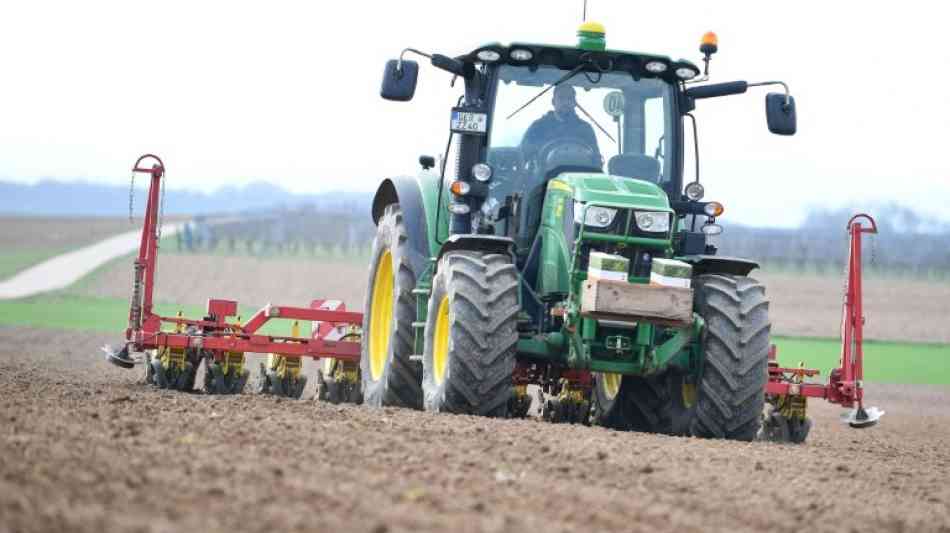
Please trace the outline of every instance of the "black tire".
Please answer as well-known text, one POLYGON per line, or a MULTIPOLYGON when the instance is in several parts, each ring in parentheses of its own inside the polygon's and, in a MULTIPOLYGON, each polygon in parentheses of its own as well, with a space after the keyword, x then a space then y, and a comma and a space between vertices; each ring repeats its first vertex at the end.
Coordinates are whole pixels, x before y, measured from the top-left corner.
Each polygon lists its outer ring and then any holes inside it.
POLYGON ((246 368, 239 371, 232 369, 225 375, 221 364, 208 359, 206 360, 205 375, 205 393, 210 394, 223 395, 238 394, 242 393, 250 373, 246 368))
POLYGON ((422 408, 421 365, 410 360, 414 345, 414 333, 412 324, 416 316, 415 295, 411 294, 415 286, 416 276, 409 262, 408 236, 398 204, 391 204, 385 208, 384 214, 379 220, 373 245, 371 266, 368 279, 368 288, 364 304, 363 338, 360 364, 363 400, 368 406, 394 406, 418 409, 422 408), (384 278, 391 280, 392 297, 391 306, 387 308, 385 298, 373 302, 378 290, 383 290, 384 278), (387 312, 392 315, 387 320, 387 312))
POLYGON ((694 281, 696 312, 706 321, 701 340, 703 355, 702 371, 696 389, 696 402, 690 427, 692 436, 747 441, 753 440, 760 428, 765 399, 770 324, 764 286, 752 278, 730 275, 708 274, 699 276, 694 281))
POLYGON ((638 376, 623 376, 617 388, 616 380, 621 377, 616 375, 595 373, 593 390, 594 404, 591 423, 615 429, 668 434, 672 432, 671 407, 671 399, 665 375, 644 377, 638 376))
POLYGON ((145 352, 145 362, 144 366, 145 370, 145 383, 149 385, 157 385, 155 378, 155 370, 152 363, 154 359, 153 355, 151 350, 145 352))
POLYGON ((446 253, 440 261, 432 285, 425 331, 425 348, 423 356, 423 388, 425 392, 425 407, 427 411, 506 417, 511 393, 517 340, 518 293, 519 283, 517 270, 508 256, 468 251, 446 253))

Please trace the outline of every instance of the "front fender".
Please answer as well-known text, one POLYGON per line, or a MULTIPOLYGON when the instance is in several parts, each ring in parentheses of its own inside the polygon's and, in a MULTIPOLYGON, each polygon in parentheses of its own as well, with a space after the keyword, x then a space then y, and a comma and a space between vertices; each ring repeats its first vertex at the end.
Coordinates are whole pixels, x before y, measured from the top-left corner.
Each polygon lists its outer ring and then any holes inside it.
POLYGON ((759 267, 758 263, 754 261, 746 259, 722 256, 706 255, 689 255, 678 258, 693 265, 693 275, 710 274, 726 274, 742 276, 746 276, 753 270, 759 267))
MULTIPOLYGON (((406 176, 385 179, 378 188, 373 199, 371 212, 374 223, 378 223, 384 212, 386 206, 395 203, 399 204, 407 232, 409 247, 413 252, 409 259, 417 276, 422 274, 427 267, 429 258, 436 256, 438 249, 437 241, 436 214, 438 195, 438 177, 428 174, 422 174, 414 178, 406 176)), ((438 227, 447 226, 447 214, 443 213, 438 227)))

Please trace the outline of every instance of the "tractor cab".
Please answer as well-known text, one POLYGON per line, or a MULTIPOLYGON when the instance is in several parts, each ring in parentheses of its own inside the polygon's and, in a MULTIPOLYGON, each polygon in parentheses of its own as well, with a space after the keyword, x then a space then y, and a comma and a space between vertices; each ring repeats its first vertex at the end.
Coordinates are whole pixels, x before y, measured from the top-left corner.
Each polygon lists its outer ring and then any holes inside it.
MULTIPOLYGON (((675 212, 676 255, 701 255, 715 253, 705 237, 722 230, 714 221, 722 206, 703 203, 697 168, 693 182, 684 190, 684 124, 697 99, 741 93, 754 84, 736 82, 690 86, 690 82, 708 80, 708 62, 717 47, 715 34, 704 35, 702 46, 707 76, 693 63, 664 56, 607 49, 604 27, 589 21, 580 26, 576 47, 522 43, 485 45, 456 58, 409 49, 386 65, 381 92, 383 98, 402 102, 413 98, 419 65, 405 57, 409 54, 421 55, 464 82, 464 94, 451 112, 449 143, 453 153, 441 165, 435 236, 438 240, 460 235, 484 235, 512 239, 516 253, 523 261, 535 244, 551 180, 567 174, 586 174, 597 179, 575 180, 569 185, 577 197, 588 184, 602 207, 637 207, 635 195, 666 196, 663 210, 675 212)), ((795 120, 794 100, 787 94, 770 94, 767 100, 769 127, 775 133, 794 134, 795 120)))

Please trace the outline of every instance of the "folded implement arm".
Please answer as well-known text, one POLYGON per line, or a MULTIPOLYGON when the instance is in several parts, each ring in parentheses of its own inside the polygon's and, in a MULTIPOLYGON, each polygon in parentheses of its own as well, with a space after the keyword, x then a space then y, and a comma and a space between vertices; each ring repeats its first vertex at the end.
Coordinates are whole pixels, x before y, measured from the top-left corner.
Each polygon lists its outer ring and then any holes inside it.
MULTIPOLYGON (((880 419, 885 412, 873 407, 865 408, 863 401, 863 327, 865 323, 862 295, 862 235, 877 233, 876 223, 868 214, 857 214, 848 221, 849 247, 847 284, 842 312, 841 337, 842 345, 838 368, 831 370, 828 384, 805 382, 805 378, 817 375, 818 371, 813 369, 780 367, 777 361, 774 346, 769 355, 769 380, 766 390, 767 398, 774 409, 783 419, 800 418, 804 422, 807 397, 820 398, 853 410, 842 417, 843 421, 856 428, 870 427, 880 419)), ((779 419, 767 420, 764 425, 784 423, 779 419)))
POLYGON ((229 318, 237 316, 238 302, 229 300, 208 299, 206 316, 201 319, 160 316, 153 311, 153 296, 159 234, 159 202, 165 166, 157 156, 147 154, 137 159, 132 173, 146 173, 151 178, 139 253, 134 263, 133 287, 125 346, 120 350, 104 348, 108 360, 119 367, 130 368, 144 361, 131 358, 130 353, 149 350, 176 349, 197 350, 205 358, 217 362, 226 361, 228 357, 249 352, 274 354, 289 357, 331 357, 341 361, 358 362, 360 355, 359 336, 334 340, 330 332, 342 328, 360 328, 363 314, 327 307, 322 300, 315 300, 309 308, 268 304, 243 323, 228 322, 229 318), (262 329, 272 318, 314 322, 311 337, 277 336, 260 333, 262 329), (150 167, 144 166, 147 160, 153 161, 150 167))

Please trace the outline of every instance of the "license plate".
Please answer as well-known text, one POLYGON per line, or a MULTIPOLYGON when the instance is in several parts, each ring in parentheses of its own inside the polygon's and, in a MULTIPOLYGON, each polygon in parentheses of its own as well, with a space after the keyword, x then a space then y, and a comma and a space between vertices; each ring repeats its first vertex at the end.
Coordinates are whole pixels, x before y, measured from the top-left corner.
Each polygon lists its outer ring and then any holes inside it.
POLYGON ((487 114, 474 112, 462 111, 453 111, 451 118, 451 130, 458 133, 483 134, 487 133, 487 114))

